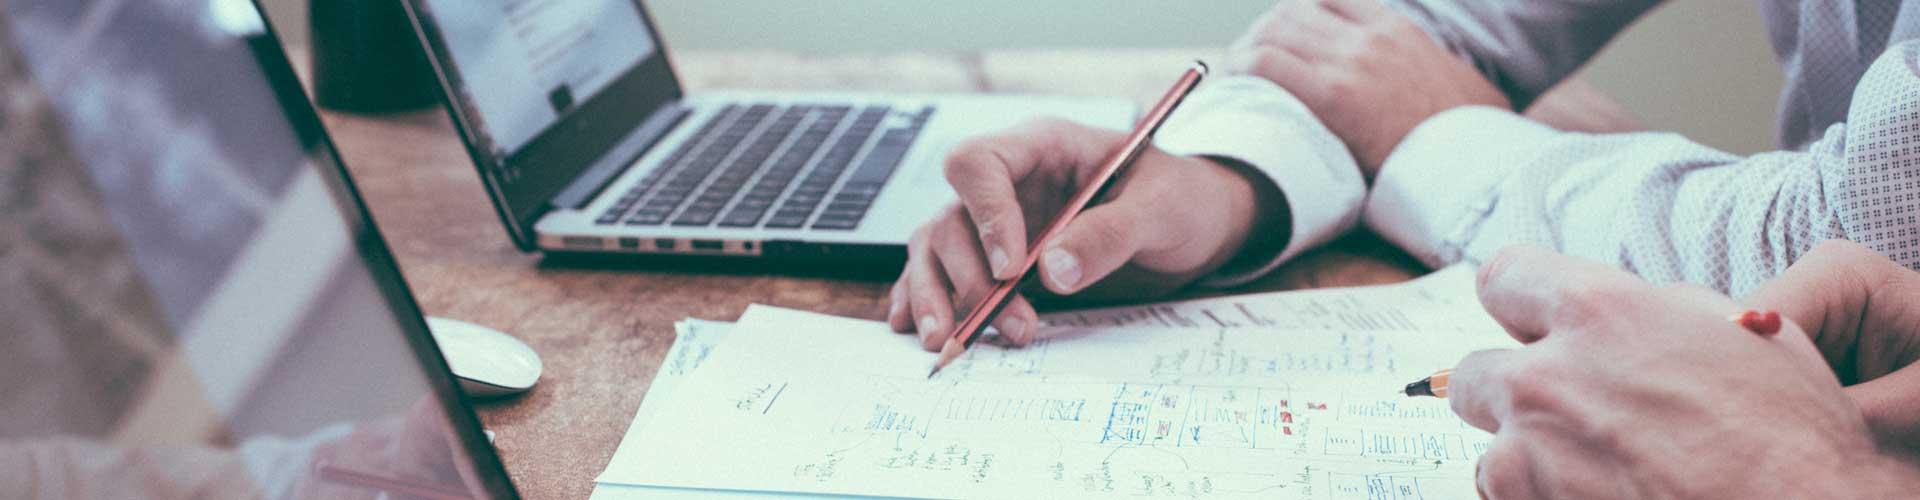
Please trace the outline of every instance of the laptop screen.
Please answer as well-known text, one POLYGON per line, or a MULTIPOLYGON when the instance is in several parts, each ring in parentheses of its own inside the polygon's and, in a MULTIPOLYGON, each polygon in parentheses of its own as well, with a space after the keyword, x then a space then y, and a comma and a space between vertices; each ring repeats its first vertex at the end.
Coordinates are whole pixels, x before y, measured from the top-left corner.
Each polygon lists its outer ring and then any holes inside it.
POLYGON ((390 256, 360 205, 276 40, 247 0, 7 0, 0 10, 0 268, 0 484, 6 498, 412 498, 401 493, 436 492, 438 498, 511 498, 511 487, 434 348, 390 256))
POLYGON ((647 145, 639 130, 652 115, 682 95, 643 6, 636 0, 404 0, 448 98, 450 112, 510 233, 524 250, 533 248, 532 224, 569 188, 582 179, 604 180, 633 160, 647 145))
POLYGON ((473 111, 469 119, 476 135, 497 155, 505 156, 520 149, 655 51, 651 36, 632 0, 425 0, 428 15, 432 17, 452 63, 461 72, 459 103, 473 111))

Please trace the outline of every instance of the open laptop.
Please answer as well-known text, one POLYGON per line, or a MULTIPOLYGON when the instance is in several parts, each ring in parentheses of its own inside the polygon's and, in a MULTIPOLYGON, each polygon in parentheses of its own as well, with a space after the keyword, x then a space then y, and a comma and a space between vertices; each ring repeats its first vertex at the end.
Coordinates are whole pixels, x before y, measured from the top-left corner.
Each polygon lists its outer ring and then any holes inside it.
POLYGON ((0 5, 0 177, 0 345, 0 498, 511 499, 517 495, 436 347, 381 236, 366 213, 276 39, 247 0, 8 0, 0 5))
POLYGON ((449 111, 513 240, 524 250, 780 257, 900 256, 912 231, 954 198, 940 171, 947 151, 964 138, 1042 116, 1056 116, 1111 128, 1126 128, 1135 110, 1125 100, 1018 96, 720 92, 688 95, 675 75, 652 19, 638 0, 407 0, 408 10, 442 84, 449 111))

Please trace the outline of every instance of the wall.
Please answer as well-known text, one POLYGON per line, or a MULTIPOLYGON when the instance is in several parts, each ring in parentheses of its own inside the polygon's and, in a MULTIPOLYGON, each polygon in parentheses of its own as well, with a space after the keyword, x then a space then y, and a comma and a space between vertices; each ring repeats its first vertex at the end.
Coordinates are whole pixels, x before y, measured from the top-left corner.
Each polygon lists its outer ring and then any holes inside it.
MULTIPOLYGON (((1251 19, 1268 8, 1274 0, 970 0, 955 2, 928 0, 658 0, 648 2, 669 46, 676 50, 777 48, 817 52, 839 52, 1064 47, 1183 47, 1224 45, 1237 36, 1251 19)), ((1770 149, 1780 75, 1768 48, 1760 15, 1752 2, 1740 0, 1693 0, 1672 2, 1634 26, 1594 61, 1585 76, 1654 128, 1678 131, 1710 145, 1745 154, 1770 149)), ((305 0, 264 0, 276 24, 294 40, 303 40, 305 0)))

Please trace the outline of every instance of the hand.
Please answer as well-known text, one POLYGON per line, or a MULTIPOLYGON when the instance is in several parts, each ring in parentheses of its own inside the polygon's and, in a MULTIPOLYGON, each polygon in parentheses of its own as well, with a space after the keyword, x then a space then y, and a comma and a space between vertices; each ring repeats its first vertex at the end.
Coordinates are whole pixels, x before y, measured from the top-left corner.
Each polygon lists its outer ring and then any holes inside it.
POLYGON ((1920 457, 1920 367, 1914 363, 1920 359, 1920 274, 1905 268, 1863 245, 1836 239, 1822 244, 1790 267, 1785 273, 1755 291, 1745 300, 1756 309, 1774 309, 1803 328, 1842 382, 1851 386, 1845 390, 1862 409, 1868 425, 1882 444, 1905 449, 1899 451, 1912 457, 1920 457))
POLYGON ((1349 147, 1370 182, 1386 158, 1412 129, 1433 115, 1458 106, 1479 105, 1512 108, 1507 98, 1489 83, 1484 76, 1443 47, 1415 23, 1375 0, 1285 0, 1268 12, 1228 51, 1228 68, 1235 72, 1267 78, 1293 93, 1349 147))
MULTIPOLYGON (((898 333, 918 330, 924 347, 935 351, 945 343, 955 322, 987 292, 996 280, 1015 278, 1027 256, 1029 242, 1089 180, 1097 168, 1124 141, 1124 134, 1063 121, 1040 121, 999 134, 974 139, 955 148, 947 160, 946 173, 960 200, 922 227, 910 241, 906 269, 892 289, 889 322, 898 333)), ((1256 183, 1236 170, 1204 159, 1174 156, 1153 148, 1142 154, 1100 203, 1084 211, 1040 256, 1038 271, 1044 286, 1056 294, 1075 294, 1094 286, 1135 296, 1173 290, 1224 264, 1239 250, 1257 221, 1256 183)), ((1037 330, 1038 316, 1025 298, 1017 297, 999 315, 993 325, 1016 346, 1028 344, 1037 330)))
POLYGON ((1914 486, 1915 469, 1879 454, 1859 412, 1791 320, 1778 335, 1763 338, 1724 319, 1743 308, 1724 296, 1697 286, 1654 287, 1622 271, 1528 246, 1504 250, 1482 267, 1479 295, 1484 306, 1525 348, 1476 352, 1456 367, 1450 386, 1452 408, 1470 424, 1497 434, 1480 462, 1478 484, 1485 497, 1502 500, 1521 498, 1880 498, 1914 486))
POLYGON ((473 498, 483 498, 475 494, 486 491, 467 458, 436 400, 429 398, 416 402, 405 415, 358 423, 349 435, 320 445, 314 450, 312 476, 301 483, 292 498, 336 500, 383 498, 382 491, 365 486, 333 482, 318 477, 318 468, 322 463, 335 467, 450 490, 465 490, 473 498))

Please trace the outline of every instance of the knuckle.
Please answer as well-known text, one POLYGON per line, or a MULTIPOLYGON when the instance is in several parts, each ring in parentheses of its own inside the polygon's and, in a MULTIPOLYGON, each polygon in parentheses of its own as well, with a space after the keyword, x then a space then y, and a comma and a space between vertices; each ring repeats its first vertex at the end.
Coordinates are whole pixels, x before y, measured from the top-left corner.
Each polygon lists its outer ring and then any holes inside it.
POLYGON ((1556 325, 1579 326, 1613 319, 1638 298, 1639 293, 1622 285, 1606 283, 1589 283, 1578 287, 1564 288, 1556 292, 1550 313, 1556 325))
POLYGON ((1483 456, 1479 465, 1479 481, 1484 494, 1489 498, 1526 498, 1531 491, 1530 478, 1519 450, 1508 447, 1499 447, 1490 450, 1483 456))
POLYGON ((1073 129, 1079 126, 1077 122, 1058 116, 1042 116, 1030 120, 1027 126, 1038 130, 1051 131, 1068 130, 1073 129))
POLYGON ((958 181, 974 177, 983 167, 979 157, 993 154, 994 140, 989 137, 978 137, 964 141, 953 148, 948 154, 944 162, 943 172, 950 183, 959 186, 958 181))
POLYGON ((1570 381, 1555 364, 1538 362, 1520 362, 1498 375, 1499 383, 1507 391, 1510 405, 1516 413, 1534 413, 1557 414, 1566 402, 1561 388, 1570 381))
POLYGON ((1130 229, 1132 225, 1124 223, 1117 218, 1103 218, 1092 221, 1088 228, 1091 238, 1090 245, 1102 250, 1111 250, 1128 240, 1130 229))
POLYGON ((1359 37, 1358 46, 1366 52, 1362 54, 1375 54, 1394 50, 1398 44, 1400 34, 1391 25, 1384 23, 1376 23, 1363 27, 1359 37))
MULTIPOLYGON (((922 225, 913 232, 909 239, 909 247, 924 250, 931 240, 932 235, 939 223, 937 220, 922 225)), ((910 252, 910 259, 914 255, 910 252)))
POLYGON ((1248 67, 1240 68, 1240 72, 1250 74, 1278 82, 1282 74, 1278 70, 1284 63, 1280 50, 1272 46, 1263 44, 1250 49, 1249 56, 1243 59, 1248 67))

